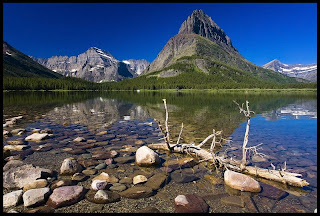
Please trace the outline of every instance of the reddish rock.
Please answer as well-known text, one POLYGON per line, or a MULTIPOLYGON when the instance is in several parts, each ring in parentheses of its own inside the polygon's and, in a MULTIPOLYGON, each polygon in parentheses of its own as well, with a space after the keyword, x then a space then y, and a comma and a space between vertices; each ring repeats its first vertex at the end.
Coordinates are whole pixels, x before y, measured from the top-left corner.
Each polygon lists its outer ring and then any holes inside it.
POLYGON ((202 197, 192 194, 185 195, 187 202, 182 202, 185 204, 180 206, 179 201, 176 205, 175 203, 175 212, 178 213, 208 213, 209 211, 209 207, 208 205, 202 197))
POLYGON ((79 201, 84 197, 85 193, 85 191, 83 187, 81 186, 66 186, 62 187, 56 188, 50 196, 48 202, 47 200, 47 205, 53 208, 59 208, 65 206, 71 205, 79 201))

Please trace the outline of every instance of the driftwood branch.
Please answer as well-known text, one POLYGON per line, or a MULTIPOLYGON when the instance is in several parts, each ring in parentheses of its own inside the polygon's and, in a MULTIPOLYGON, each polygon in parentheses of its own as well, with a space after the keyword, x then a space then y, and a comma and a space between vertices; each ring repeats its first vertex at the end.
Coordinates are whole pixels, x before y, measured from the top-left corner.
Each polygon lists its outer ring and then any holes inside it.
MULTIPOLYGON (((179 144, 183 128, 183 123, 182 125, 177 144, 172 145, 170 144, 168 124, 168 113, 165 99, 163 99, 164 104, 166 112, 166 121, 165 119, 166 130, 164 131, 159 121, 159 127, 161 131, 165 134, 165 143, 149 144, 148 147, 156 149, 170 151, 176 153, 186 153, 189 155, 199 158, 200 161, 206 161, 210 162, 217 167, 220 167, 266 179, 292 186, 301 187, 309 185, 309 183, 305 180, 300 178, 301 174, 286 172, 286 161, 283 169, 276 170, 274 165, 271 163, 273 170, 266 169, 255 167, 249 166, 245 166, 246 162, 246 152, 250 151, 261 156, 264 156, 264 154, 257 152, 258 148, 261 144, 247 148, 248 137, 250 121, 250 114, 255 112, 249 110, 249 103, 250 102, 246 101, 246 106, 247 110, 244 110, 238 103, 234 101, 235 104, 237 104, 241 114, 242 113, 246 116, 247 120, 247 126, 243 146, 243 157, 241 161, 236 160, 232 158, 228 159, 223 156, 219 156, 214 153, 213 150, 217 142, 215 141, 217 135, 221 135, 222 131, 215 132, 215 131, 204 140, 200 144, 196 146, 193 143, 189 144, 179 144), (210 152, 201 148, 211 137, 213 140, 210 148, 210 152)), ((220 144, 222 139, 219 140, 220 144)))

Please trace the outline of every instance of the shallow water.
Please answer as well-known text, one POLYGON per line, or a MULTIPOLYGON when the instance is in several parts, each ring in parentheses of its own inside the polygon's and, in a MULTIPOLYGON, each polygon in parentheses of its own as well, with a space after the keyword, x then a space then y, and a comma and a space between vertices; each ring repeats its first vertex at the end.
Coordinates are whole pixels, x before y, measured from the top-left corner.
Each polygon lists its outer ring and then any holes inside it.
MULTIPOLYGON (((223 130, 223 137, 231 139, 230 145, 215 146, 217 152, 227 152, 230 157, 241 159, 241 148, 246 125, 246 120, 232 100, 243 103, 248 99, 251 110, 256 111, 251 120, 248 147, 262 143, 260 151, 265 157, 248 157, 251 165, 272 169, 271 162, 278 169, 286 162, 287 170, 299 172, 311 184, 303 189, 286 188, 282 185, 259 179, 263 188, 280 193, 281 197, 263 192, 249 195, 256 207, 251 209, 245 198, 246 194, 224 186, 221 173, 205 162, 177 167, 172 166, 174 172, 187 176, 197 176, 194 181, 178 183, 173 177, 167 179, 166 184, 151 197, 134 200, 125 198, 115 203, 100 205, 83 200, 71 206, 60 208, 55 212, 131 212, 149 206, 158 208, 162 212, 174 212, 174 198, 180 194, 197 194, 203 196, 210 207, 210 212, 313 212, 317 205, 317 162, 316 158, 317 142, 317 94, 298 94, 278 93, 274 94, 240 93, 203 93, 115 92, 5 92, 3 102, 4 119, 20 115, 25 117, 12 127, 4 129, 26 128, 27 133, 6 139, 10 140, 27 137, 34 128, 43 129, 48 128, 53 131, 53 136, 41 142, 29 142, 32 151, 12 152, 16 154, 24 153, 24 162, 59 171, 63 159, 70 156, 80 159, 85 155, 115 149, 122 156, 132 157, 139 146, 160 142, 163 135, 158 128, 157 121, 164 123, 165 113, 162 99, 167 98, 169 117, 169 127, 172 141, 176 142, 183 121, 184 127, 181 142, 198 144, 214 130, 223 130), (224 197, 237 196, 246 202, 245 206, 241 207, 223 202, 224 197), (80 135, 88 140, 85 144, 77 144, 71 141, 80 135), (216 184, 208 182, 204 176, 209 174, 215 176, 216 184), (100 135, 96 135, 103 131, 107 133, 100 135)), ((165 161, 172 161, 185 156, 158 151, 162 160, 161 164, 154 168, 140 168, 131 161, 127 163, 117 163, 118 167, 113 169, 116 177, 120 179, 133 173, 138 170, 153 174, 161 172, 165 161)), ((90 179, 78 184, 89 188, 90 184, 90 179)), ((97 172, 107 171, 112 172, 108 167, 97 172)), ((210 141, 204 147, 209 149, 210 141)), ((24 206, 17 206, 20 211, 24 206)), ((97 160, 99 164, 105 160, 97 160)))

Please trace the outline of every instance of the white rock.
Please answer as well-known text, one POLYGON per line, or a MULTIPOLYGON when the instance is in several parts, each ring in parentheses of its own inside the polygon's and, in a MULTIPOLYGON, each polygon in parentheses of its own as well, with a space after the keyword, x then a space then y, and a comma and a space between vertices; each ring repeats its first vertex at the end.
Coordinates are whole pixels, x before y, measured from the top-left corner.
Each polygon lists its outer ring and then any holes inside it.
POLYGON ((98 190, 94 197, 94 199, 100 199, 107 200, 109 198, 107 193, 103 190, 98 190))
POLYGON ((31 146, 25 145, 5 145, 3 148, 4 151, 10 150, 11 151, 21 151, 26 149, 30 147, 31 146))
POLYGON ((147 178, 143 175, 138 175, 133 178, 133 183, 134 185, 148 181, 147 180, 147 178))
POLYGON ((27 191, 23 194, 23 198, 24 206, 26 207, 33 206, 44 203, 49 196, 50 194, 50 188, 47 187, 45 188, 31 189, 27 191))
POLYGON ((48 134, 46 133, 41 133, 43 134, 38 133, 34 133, 25 138, 26 141, 39 141, 44 139, 48 137, 48 134))
POLYGON ((83 142, 87 140, 83 137, 78 137, 73 140, 75 142, 83 142))
POLYGON ((15 129, 10 132, 13 134, 17 134, 21 132, 25 132, 26 130, 22 128, 18 128, 20 129, 15 129))
POLYGON ((82 170, 82 168, 80 164, 78 164, 78 162, 73 158, 66 158, 63 162, 60 169, 60 174, 63 175, 72 175, 78 172, 81 172, 82 170))
POLYGON ((178 195, 175 199, 175 203, 176 205, 180 205, 185 206, 189 204, 189 203, 185 195, 178 195))
POLYGON ((6 208, 13 206, 15 206, 19 204, 22 199, 20 198, 22 198, 23 190, 19 190, 15 191, 8 193, 4 195, 3 196, 3 207, 6 208))
POLYGON ((142 146, 136 151, 136 155, 135 157, 137 165, 142 166, 147 166, 156 164, 160 163, 160 159, 157 153, 156 153, 151 149, 146 146, 142 146))
POLYGON ((314 211, 314 213, 317 213, 317 207, 314 211))
POLYGON ((106 185, 107 187, 108 182, 105 180, 93 180, 91 186, 92 189, 95 190, 101 190, 105 189, 106 185))

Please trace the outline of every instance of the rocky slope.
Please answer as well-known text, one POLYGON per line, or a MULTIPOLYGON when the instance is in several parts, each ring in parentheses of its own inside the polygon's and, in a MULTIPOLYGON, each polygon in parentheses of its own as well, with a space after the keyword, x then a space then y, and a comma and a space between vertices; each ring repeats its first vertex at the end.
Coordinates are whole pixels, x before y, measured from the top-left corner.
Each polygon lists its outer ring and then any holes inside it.
POLYGON ((205 73, 209 73, 215 69, 230 69, 235 68, 245 72, 252 76, 265 81, 285 83, 292 82, 296 82, 296 79, 277 73, 271 70, 265 69, 254 64, 242 57, 235 47, 233 47, 231 40, 219 26, 207 15, 201 10, 195 10, 182 24, 178 34, 171 38, 160 52, 157 57, 147 68, 142 74, 148 74, 158 72, 157 76, 164 77, 176 76, 182 73, 182 70, 172 70, 177 64, 182 65, 190 64, 195 66, 199 70, 205 73))
POLYGON ((140 75, 147 67, 147 66, 151 63, 144 59, 138 60, 130 59, 128 60, 123 60, 122 62, 128 65, 129 65, 130 69, 137 75, 140 75))
POLYGON ((81 78, 90 81, 96 82, 115 81, 119 81, 127 78, 131 78, 137 76, 136 71, 141 71, 145 63, 142 59, 142 64, 137 60, 124 61, 122 62, 113 57, 110 53, 104 50, 95 47, 91 47, 85 52, 77 56, 54 56, 50 58, 46 59, 42 58, 32 58, 41 64, 50 69, 65 76, 69 76, 81 78))
POLYGON ((61 75, 52 71, 36 62, 26 55, 9 45, 7 42, 3 41, 3 76, 18 77, 36 77, 53 78, 57 78, 62 77, 61 75))
POLYGON ((270 69, 277 72, 284 74, 291 77, 296 77, 311 81, 312 82, 317 82, 317 63, 305 65, 299 64, 290 64, 290 65, 282 63, 278 60, 276 59, 262 66, 263 68, 270 69))

